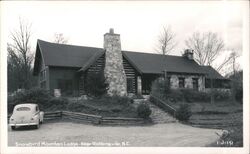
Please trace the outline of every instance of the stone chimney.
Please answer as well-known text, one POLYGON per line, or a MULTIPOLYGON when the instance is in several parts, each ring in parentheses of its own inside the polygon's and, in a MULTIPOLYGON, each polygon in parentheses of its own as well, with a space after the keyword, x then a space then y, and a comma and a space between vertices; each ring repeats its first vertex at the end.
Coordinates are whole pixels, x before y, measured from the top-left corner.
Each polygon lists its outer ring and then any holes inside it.
POLYGON ((126 77, 123 65, 123 60, 122 56, 121 47, 120 35, 114 33, 114 29, 111 28, 109 32, 109 33, 104 34, 104 41, 105 59, 105 63, 104 74, 109 85, 109 87, 108 94, 112 96, 112 95, 116 94, 120 96, 124 96, 127 95, 127 86, 126 77))
POLYGON ((188 58, 189 60, 193 60, 194 59, 193 56, 193 50, 191 49, 187 49, 183 52, 185 53, 181 56, 188 58))

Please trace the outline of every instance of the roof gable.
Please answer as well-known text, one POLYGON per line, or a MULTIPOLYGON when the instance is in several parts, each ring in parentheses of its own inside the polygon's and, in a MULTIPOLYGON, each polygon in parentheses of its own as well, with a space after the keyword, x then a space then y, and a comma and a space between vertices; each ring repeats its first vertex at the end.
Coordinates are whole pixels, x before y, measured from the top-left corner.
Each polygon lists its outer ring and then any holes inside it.
POLYGON ((43 56, 45 65, 48 66, 54 66, 73 67, 78 67, 80 68, 86 64, 93 55, 96 55, 97 52, 104 53, 104 50, 101 48, 86 47, 80 46, 69 45, 53 43, 48 42, 40 40, 38 40, 38 45, 41 51, 41 53, 43 56))
POLYGON ((86 62, 82 67, 80 70, 77 71, 85 71, 86 70, 97 61, 97 59, 101 57, 104 53, 105 52, 97 52, 87 61, 86 62))

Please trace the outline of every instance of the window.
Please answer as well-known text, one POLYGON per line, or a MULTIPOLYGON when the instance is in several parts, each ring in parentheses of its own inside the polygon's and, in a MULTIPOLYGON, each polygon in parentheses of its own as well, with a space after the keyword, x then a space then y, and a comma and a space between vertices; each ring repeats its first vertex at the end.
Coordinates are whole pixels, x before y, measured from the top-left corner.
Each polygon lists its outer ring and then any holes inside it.
POLYGON ((127 78, 127 92, 129 93, 133 93, 133 79, 131 78, 127 78))
POLYGON ((210 79, 205 79, 205 88, 211 88, 211 83, 210 79))
POLYGON ((193 78, 192 80, 193 84, 193 88, 194 90, 198 90, 198 78, 193 78))
POLYGON ((185 82, 185 78, 181 77, 179 79, 179 88, 184 88, 185 82))
POLYGON ((39 111, 39 109, 37 105, 36 107, 36 111, 39 111))
POLYGON ((28 107, 21 107, 17 108, 17 111, 30 111, 30 108, 28 107))

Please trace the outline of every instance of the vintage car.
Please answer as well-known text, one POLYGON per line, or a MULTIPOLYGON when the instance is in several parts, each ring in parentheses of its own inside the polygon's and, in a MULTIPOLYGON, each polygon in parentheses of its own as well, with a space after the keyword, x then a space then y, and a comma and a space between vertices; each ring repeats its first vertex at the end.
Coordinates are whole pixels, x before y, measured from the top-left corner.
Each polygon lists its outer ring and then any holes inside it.
POLYGON ((38 105, 36 104, 19 104, 14 107, 13 113, 10 118, 9 120, 9 124, 13 130, 17 128, 15 127, 22 126, 34 126, 38 129, 41 123, 43 122, 44 112, 40 111, 38 105))

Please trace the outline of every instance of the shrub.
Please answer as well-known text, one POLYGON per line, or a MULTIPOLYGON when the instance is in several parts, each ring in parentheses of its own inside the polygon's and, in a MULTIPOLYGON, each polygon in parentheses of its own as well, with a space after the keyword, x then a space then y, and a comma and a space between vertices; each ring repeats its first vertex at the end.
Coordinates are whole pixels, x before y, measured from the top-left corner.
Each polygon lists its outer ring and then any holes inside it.
POLYGON ((183 98, 183 93, 178 89, 171 89, 169 95, 168 96, 168 100, 170 100, 172 102, 176 102, 183 101, 184 97, 183 98))
POLYGON ((116 104, 129 105, 131 102, 131 98, 130 98, 126 96, 112 95, 114 96, 105 95, 101 97, 98 101, 99 101, 105 104, 116 104))
POLYGON ((151 94, 160 98, 161 99, 166 99, 170 91, 170 87, 168 81, 169 80, 164 80, 164 77, 163 79, 162 77, 157 79, 152 83, 151 94))
POLYGON ((144 97, 140 94, 136 94, 138 95, 134 95, 130 98, 133 99, 144 99, 144 97))
POLYGON ((212 93, 214 96, 214 100, 218 101, 222 101, 227 100, 229 99, 231 95, 229 91, 225 91, 213 89, 215 90, 208 92, 204 92, 198 91, 191 89, 171 89, 169 94, 168 95, 167 99, 176 102, 180 101, 178 102, 184 101, 189 103, 194 102, 210 102, 211 97, 212 93))
POLYGON ((210 96, 207 93, 198 91, 191 89, 181 89, 181 93, 183 94, 183 99, 187 102, 198 102, 203 101, 208 102, 210 100, 210 96))
POLYGON ((148 119, 150 115, 152 112, 148 104, 149 103, 145 101, 143 102, 142 103, 138 105, 137 109, 137 113, 140 118, 148 119))
POLYGON ((54 97, 50 99, 48 103, 49 104, 46 104, 45 108, 52 111, 59 110, 65 110, 67 107, 68 103, 68 99, 62 97, 58 98, 54 97))
POLYGON ((213 93, 214 97, 214 100, 220 101, 229 100, 231 96, 231 92, 230 91, 226 91, 213 89, 213 90, 208 93, 210 97, 213 93))
POLYGON ((191 107, 187 104, 180 104, 180 105, 176 113, 176 118, 181 121, 188 121, 192 114, 190 108, 191 107))
POLYGON ((100 97, 101 96, 107 93, 108 87, 108 83, 107 83, 105 78, 104 75, 103 71, 98 72, 100 73, 89 73, 87 77, 87 81, 85 87, 86 85, 86 92, 88 96, 100 97))
POLYGON ((83 109, 87 109, 86 108, 83 102, 71 102, 67 104, 67 110, 74 112, 83 112, 83 109))
POLYGON ((110 96, 104 95, 103 97, 99 98, 95 98, 87 100, 81 100, 77 102, 72 103, 68 103, 67 108, 67 110, 75 112, 82 112, 87 114, 91 114, 100 115, 106 117, 137 117, 137 113, 135 108, 134 108, 130 102, 130 99, 126 97, 114 96, 110 96))
POLYGON ((33 88, 35 89, 25 90, 27 91, 18 92, 15 96, 9 97, 8 98, 8 111, 11 112, 12 112, 15 105, 22 103, 34 103, 38 104, 41 110, 44 110, 44 107, 47 106, 49 99, 50 101, 51 95, 50 96, 49 91, 43 89, 37 88, 33 88))

